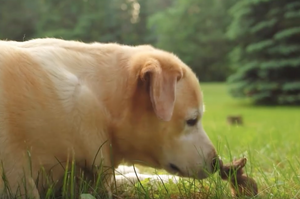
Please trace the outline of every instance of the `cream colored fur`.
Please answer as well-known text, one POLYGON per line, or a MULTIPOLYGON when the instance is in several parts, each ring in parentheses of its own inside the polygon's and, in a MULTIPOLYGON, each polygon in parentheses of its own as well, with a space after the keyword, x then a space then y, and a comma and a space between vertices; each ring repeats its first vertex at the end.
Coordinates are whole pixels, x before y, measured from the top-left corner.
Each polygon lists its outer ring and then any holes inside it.
MULTIPOLYGON (((109 167, 116 167, 123 161, 130 163, 138 163, 157 168, 162 168, 172 173, 187 177, 196 177, 200 179, 207 177, 207 173, 212 171, 211 163, 216 154, 214 147, 202 127, 201 122, 203 111, 203 102, 198 80, 190 68, 173 54, 145 45, 135 47, 116 44, 86 43, 47 38, 31 40, 24 42, 0 41, 0 156, 7 179, 13 191, 17 190, 18 184, 27 186, 28 192, 36 198, 40 198, 41 188, 34 183, 42 166, 45 172, 51 172, 54 181, 60 180, 64 174, 64 170, 61 165, 74 160, 77 166, 91 168, 89 172, 97 172, 97 166, 102 165, 109 167), (193 126, 187 125, 186 120, 197 119, 197 124, 193 126), (97 153, 101 145, 101 151, 97 153)), ((4 182, 0 180, 0 189, 4 187, 4 182)))

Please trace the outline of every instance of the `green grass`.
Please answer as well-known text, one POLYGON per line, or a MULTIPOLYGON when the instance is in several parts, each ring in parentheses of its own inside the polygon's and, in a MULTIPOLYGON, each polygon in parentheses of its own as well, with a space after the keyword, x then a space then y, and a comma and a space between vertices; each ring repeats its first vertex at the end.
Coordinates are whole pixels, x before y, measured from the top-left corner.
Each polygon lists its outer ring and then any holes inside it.
MULTIPOLYGON (((253 106, 248 100, 240 101, 234 100, 228 95, 226 85, 218 83, 205 83, 201 84, 204 95, 204 100, 206 109, 203 120, 203 125, 207 133, 217 149, 219 154, 225 163, 232 161, 232 159, 246 156, 248 161, 245 169, 247 174, 254 178, 257 181, 259 189, 259 198, 300 198, 300 107, 253 106), (239 126, 228 124, 226 119, 228 115, 242 115, 244 124, 239 126)), ((227 182, 221 180, 217 173, 211 177, 203 180, 184 179, 177 184, 171 182, 164 184, 151 184, 148 179, 134 185, 129 185, 121 188, 114 192, 115 198, 168 198, 172 199, 179 198, 230 198, 230 191, 227 182)), ((92 186, 90 182, 79 181, 79 190, 76 190, 75 180, 74 174, 75 170, 72 166, 70 171, 66 172, 65 180, 62 192, 63 197, 58 197, 54 195, 51 187, 47 192, 47 198, 79 198, 78 195, 82 193, 91 193, 92 195, 86 195, 82 198, 90 199, 93 194, 96 198, 108 198, 102 194, 98 192, 99 188, 103 191, 103 185, 92 186)), ((140 170, 147 173, 165 173, 165 172, 139 166, 140 170)), ((101 175, 98 179, 104 179, 101 175)))
POLYGON ((222 84, 202 84, 206 109, 205 115, 203 119, 203 124, 208 134, 213 142, 217 147, 220 155, 226 160, 230 160, 230 156, 237 157, 245 155, 249 160, 247 167, 251 174, 258 182, 262 197, 267 198, 300 198, 300 146, 299 142, 300 136, 300 107, 291 107, 253 106, 250 102, 244 101, 235 101, 227 95, 226 85, 222 84), (244 126, 231 126, 226 123, 226 116, 235 114, 239 114, 243 116, 244 126))

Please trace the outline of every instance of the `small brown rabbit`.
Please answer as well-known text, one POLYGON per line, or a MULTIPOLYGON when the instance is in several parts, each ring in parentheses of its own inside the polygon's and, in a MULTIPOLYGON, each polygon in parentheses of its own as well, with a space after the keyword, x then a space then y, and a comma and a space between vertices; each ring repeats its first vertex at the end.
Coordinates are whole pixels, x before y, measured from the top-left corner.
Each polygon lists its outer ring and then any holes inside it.
POLYGON ((226 164, 221 165, 220 171, 220 175, 223 180, 228 180, 230 184, 231 192, 232 196, 235 197, 244 196, 248 196, 252 197, 257 195, 258 193, 258 188, 256 183, 255 180, 249 177, 244 173, 243 168, 246 164, 247 160, 246 158, 240 158, 242 159, 234 160, 232 163, 226 164))
POLYGON ((240 115, 230 115, 228 116, 227 117, 227 123, 230 125, 243 125, 243 117, 240 115))

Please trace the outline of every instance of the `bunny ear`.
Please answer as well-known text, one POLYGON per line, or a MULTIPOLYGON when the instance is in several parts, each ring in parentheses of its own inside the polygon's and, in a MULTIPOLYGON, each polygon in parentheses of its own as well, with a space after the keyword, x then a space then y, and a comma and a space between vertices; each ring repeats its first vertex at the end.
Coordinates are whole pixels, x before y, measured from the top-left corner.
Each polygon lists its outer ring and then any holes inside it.
POLYGON ((235 162, 236 169, 239 170, 245 167, 246 163, 247 163, 247 159, 246 158, 242 158, 238 160, 235 162))
POLYGON ((247 162, 247 158, 242 158, 241 161, 241 167, 244 167, 245 166, 247 162))

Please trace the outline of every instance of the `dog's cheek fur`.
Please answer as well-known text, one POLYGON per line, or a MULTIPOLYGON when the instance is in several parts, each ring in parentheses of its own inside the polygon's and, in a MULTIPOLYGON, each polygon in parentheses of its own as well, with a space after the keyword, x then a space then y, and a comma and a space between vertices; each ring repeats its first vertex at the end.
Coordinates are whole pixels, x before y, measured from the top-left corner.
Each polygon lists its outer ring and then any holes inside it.
POLYGON ((128 111, 123 119, 122 124, 114 130, 113 135, 112 133, 115 158, 116 160, 120 159, 124 159, 128 162, 139 162, 142 164, 155 167, 160 167, 159 158, 160 160, 159 154, 161 154, 161 147, 158 146, 163 142, 163 135, 160 135, 163 128, 163 121, 160 121, 154 113, 149 95, 147 92, 146 85, 140 83, 137 87, 137 91, 134 95, 131 102, 129 102, 128 107, 128 111))
POLYGON ((183 168, 188 167, 195 170, 197 166, 202 165, 214 155, 214 148, 200 124, 200 128, 191 128, 186 129, 185 121, 187 120, 188 113, 190 109, 197 109, 201 107, 202 99, 199 87, 199 83, 191 70, 189 76, 180 80, 176 89, 176 102, 173 115, 170 122, 166 122, 162 121, 155 115, 147 88, 147 84, 143 84, 143 82, 139 82, 137 86, 137 91, 133 97, 130 106, 125 125, 115 131, 114 137, 116 156, 124 157, 127 161, 134 162, 138 162, 150 166, 168 169, 169 163, 174 163, 183 168), (200 148, 204 149, 204 154, 199 154, 200 148))
MULTIPOLYGON (((190 70, 185 75, 186 77, 181 80, 178 84, 177 90, 176 103, 172 120, 170 126, 174 126, 174 128, 170 128, 172 131, 165 135, 166 140, 164 142, 164 157, 165 165, 169 163, 173 163, 182 170, 188 170, 189 173, 195 172, 200 175, 197 177, 205 176, 203 169, 209 171, 211 170, 210 166, 211 160, 216 154, 214 147, 203 128, 200 119, 196 126, 190 127, 186 125, 186 120, 191 119, 194 112, 198 112, 200 118, 203 113, 203 102, 198 80, 190 70)), ((186 172, 185 175, 189 175, 186 172)))

